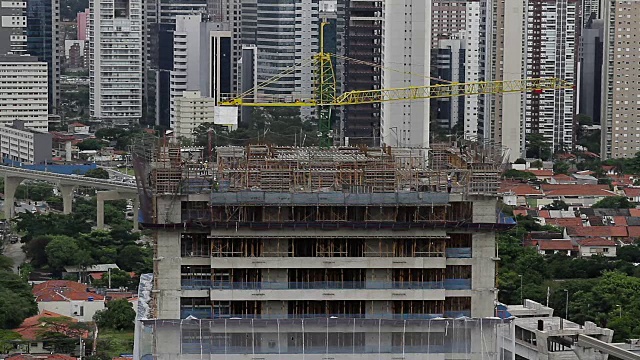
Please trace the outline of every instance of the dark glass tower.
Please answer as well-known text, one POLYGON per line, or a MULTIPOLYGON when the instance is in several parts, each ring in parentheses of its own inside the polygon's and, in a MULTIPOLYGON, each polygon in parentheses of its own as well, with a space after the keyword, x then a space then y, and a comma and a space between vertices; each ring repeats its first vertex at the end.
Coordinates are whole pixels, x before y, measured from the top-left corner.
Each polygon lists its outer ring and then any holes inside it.
POLYGON ((59 40, 59 19, 60 9, 59 0, 27 0, 27 50, 30 55, 37 57, 39 61, 47 62, 48 68, 48 87, 49 109, 49 114, 57 114, 59 103, 60 59, 59 40))

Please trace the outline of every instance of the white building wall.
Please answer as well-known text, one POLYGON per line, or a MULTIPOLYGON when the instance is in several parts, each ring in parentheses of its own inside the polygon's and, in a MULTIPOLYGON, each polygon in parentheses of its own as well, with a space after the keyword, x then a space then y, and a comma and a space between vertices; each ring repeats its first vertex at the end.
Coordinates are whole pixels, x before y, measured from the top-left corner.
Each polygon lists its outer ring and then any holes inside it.
MULTIPOLYGON (((383 3, 382 69, 382 88, 400 88, 412 86, 430 86, 430 79, 424 75, 430 73, 431 53, 430 41, 431 35, 431 1, 423 0, 389 0, 383 3), (386 68, 393 69, 397 71, 386 70, 386 68)), ((417 147, 429 147, 429 127, 430 111, 429 100, 409 100, 382 103, 381 110, 381 137, 384 144, 394 146, 417 147)))
POLYGON ((142 0, 127 0, 124 14, 113 7, 116 2, 112 0, 90 0, 90 40, 90 112, 93 119, 119 125, 136 123, 142 118, 142 62, 143 58, 142 45, 142 0))
POLYGON ((0 38, 2 42, 0 44, 0 54, 10 54, 19 55, 26 54, 27 50, 27 38, 26 34, 27 22, 26 11, 27 5, 26 1, 9 1, 5 0, 0 2, 0 38))
POLYGON ((38 302, 38 306, 39 312, 45 311, 51 311, 61 315, 70 317, 81 322, 88 322, 93 320, 94 314, 98 311, 105 309, 105 304, 103 300, 95 300, 93 301, 60 301, 38 302), (80 315, 80 307, 82 307, 82 315, 80 315))
MULTIPOLYGON (((466 43, 465 60, 465 71, 464 82, 477 82, 484 79, 484 69, 482 56, 484 47, 481 44, 481 40, 484 40, 483 31, 483 26, 484 18, 481 12, 481 2, 475 1, 466 3, 466 24, 465 39, 466 43)), ((478 134, 478 126, 482 118, 480 115, 483 110, 481 107, 481 95, 475 96, 467 96, 463 97, 465 102, 464 109, 464 134, 465 138, 475 138, 478 134)))
POLYGON ((0 125, 11 125, 15 119, 24 121, 26 127, 43 131, 48 131, 48 85, 47 62, 38 62, 34 56, 0 56, 0 125))

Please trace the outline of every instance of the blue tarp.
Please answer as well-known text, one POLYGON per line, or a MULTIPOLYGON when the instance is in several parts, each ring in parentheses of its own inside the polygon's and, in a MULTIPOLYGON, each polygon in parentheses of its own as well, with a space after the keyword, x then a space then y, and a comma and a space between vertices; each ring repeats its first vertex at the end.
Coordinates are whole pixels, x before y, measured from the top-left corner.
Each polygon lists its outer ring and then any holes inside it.
POLYGON ((6 158, 2 160, 4 165, 16 167, 25 169, 29 170, 42 171, 50 172, 59 174, 70 175, 74 174, 83 175, 88 171, 97 168, 97 165, 95 163, 87 164, 66 164, 62 165, 56 164, 34 164, 32 165, 14 161, 6 158))

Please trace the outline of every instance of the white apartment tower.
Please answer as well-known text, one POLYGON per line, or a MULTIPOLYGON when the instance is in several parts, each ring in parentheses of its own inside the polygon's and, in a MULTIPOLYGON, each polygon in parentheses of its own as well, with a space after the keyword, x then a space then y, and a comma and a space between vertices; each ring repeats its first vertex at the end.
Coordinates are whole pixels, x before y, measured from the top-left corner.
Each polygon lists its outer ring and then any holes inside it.
POLYGON ((637 59, 640 51, 640 0, 613 0, 608 2, 604 11, 604 44, 603 49, 604 55, 602 81, 601 127, 602 125, 601 154, 602 159, 634 157, 640 149, 640 125, 638 121, 640 114, 640 64, 637 59))
POLYGON ((143 58, 142 39, 143 32, 142 5, 142 0, 90 0, 90 109, 91 117, 96 120, 116 125, 124 125, 138 122, 142 116, 142 62, 143 58))
MULTIPOLYGON (((465 14, 466 25, 464 41, 466 41, 464 77, 464 82, 477 82, 485 80, 485 62, 486 42, 486 1, 476 1, 466 1, 465 14)), ((485 135, 484 116, 484 106, 486 96, 482 95, 464 97, 464 134, 465 138, 470 139, 485 135)))
POLYGON ((232 35, 227 23, 202 21, 201 15, 177 15, 176 20, 176 30, 174 34, 173 45, 174 67, 171 72, 170 93, 170 124, 173 129, 176 118, 176 99, 182 96, 185 91, 199 91, 202 96, 213 98, 216 105, 222 94, 232 93, 233 66, 232 61, 232 35))
MULTIPOLYGON (((498 0, 493 6, 493 13, 488 17, 490 34, 486 38, 490 40, 486 57, 489 67, 486 72, 487 80, 515 80, 527 78, 559 78, 571 83, 575 80, 576 42, 576 28, 579 24, 578 19, 578 2, 574 0, 553 0, 519 1, 498 0)), ((487 119, 484 127, 490 126, 493 140, 509 149, 511 160, 525 155, 527 135, 539 133, 550 146, 552 151, 570 148, 572 142, 574 107, 574 93, 572 89, 526 93, 515 93, 492 96, 488 104, 487 119)))
MULTIPOLYGON (((430 73, 431 55, 431 1, 393 0, 383 1, 382 72, 382 88, 401 88, 413 86, 426 86, 430 84, 430 79, 422 74, 430 73)), ((393 146, 410 147, 429 147, 429 130, 430 108, 428 100, 406 100, 408 101, 386 102, 382 103, 381 114, 380 135, 384 144, 393 146)))
MULTIPOLYGON (((292 68, 296 64, 304 63, 319 51, 319 5, 317 0, 301 0, 299 1, 257 1, 256 30, 256 44, 258 51, 258 66, 257 71, 258 83, 262 83, 292 68)), ((264 87, 263 92, 267 94, 279 94, 288 95, 296 93, 307 96, 313 93, 313 74, 314 68, 310 66, 301 66, 295 72, 280 78, 276 81, 264 87)))
POLYGON ((0 59, 0 110, 0 125, 11 125, 14 120, 21 120, 25 127, 41 131, 48 131, 48 88, 47 63, 38 61, 36 57, 21 55, 2 55, 0 59))
POLYGON ((13 54, 18 55, 27 53, 27 17, 26 15, 27 5, 26 1, 1 1, 0 6, 0 55, 9 54, 13 54))

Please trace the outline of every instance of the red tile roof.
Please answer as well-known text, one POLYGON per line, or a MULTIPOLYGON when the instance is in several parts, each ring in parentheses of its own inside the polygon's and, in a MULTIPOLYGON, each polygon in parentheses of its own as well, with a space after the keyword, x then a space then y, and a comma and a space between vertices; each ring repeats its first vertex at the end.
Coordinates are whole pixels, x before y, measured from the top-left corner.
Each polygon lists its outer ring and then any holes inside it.
POLYGON ((530 170, 525 170, 537 176, 538 177, 550 177, 554 174, 552 170, 547 170, 541 169, 543 170, 538 170, 528 169, 530 170))
POLYGON ((629 237, 639 237, 640 239, 640 226, 628 226, 627 228, 629 237))
POLYGON ((574 250, 574 246, 570 240, 533 240, 532 243, 538 246, 540 250, 574 250))
POLYGON ((69 124, 69 126, 78 127, 84 127, 87 125, 78 122, 74 122, 74 123, 69 124))
POLYGON ((558 218, 550 219, 546 220, 546 224, 551 225, 553 225, 561 227, 575 227, 582 226, 582 220, 583 219, 575 217, 577 218, 558 218))
POLYGON ((603 170, 608 172, 609 171, 615 169, 615 166, 613 166, 603 165, 602 168, 603 170))
POLYGON ((599 237, 595 237, 593 238, 588 238, 582 239, 577 241, 578 244, 582 246, 616 246, 616 244, 613 240, 609 240, 599 237))
POLYGON ((615 223, 615 226, 627 226, 627 221, 625 216, 613 216, 613 219, 615 223))
POLYGON ((640 209, 629 209, 630 215, 632 217, 640 217, 640 209))
POLYGON ((585 227, 579 226, 581 227, 567 227, 567 231, 569 235, 576 237, 628 237, 627 227, 623 226, 593 226, 585 227))
POLYGON ((39 336, 42 329, 43 321, 44 318, 59 318, 61 317, 69 319, 73 322, 77 322, 77 320, 62 315, 57 313, 45 310, 41 313, 37 315, 28 318, 24 320, 22 324, 18 328, 13 330, 21 335, 23 339, 30 340, 36 340, 39 336))
POLYGON ((541 195, 542 193, 541 191, 536 189, 530 185, 517 182, 518 183, 512 182, 505 182, 500 183, 499 193, 503 193, 512 192, 518 196, 533 195, 541 195))
POLYGON ((548 210, 541 210, 538 212, 538 216, 543 218, 545 219, 549 219, 551 218, 550 211, 548 210))
POLYGON ((66 301, 74 300, 76 301, 83 300, 87 301, 90 297, 97 301, 104 300, 103 296, 87 290, 87 286, 73 281, 61 280, 51 280, 40 284, 35 285, 32 290, 37 302, 66 301))
POLYGON ((576 180, 571 177, 571 176, 564 174, 557 174, 553 176, 553 179, 558 180, 567 181, 576 180))
POLYGON ((579 184, 542 184, 542 189, 546 196, 616 196, 613 192, 609 191, 608 185, 579 184))
POLYGON ((636 197, 640 196, 640 188, 625 188, 624 191, 626 196, 629 197, 636 197))
POLYGON ((528 215, 528 211, 524 209, 517 209, 513 211, 514 216, 518 216, 518 215, 526 217, 528 215))

